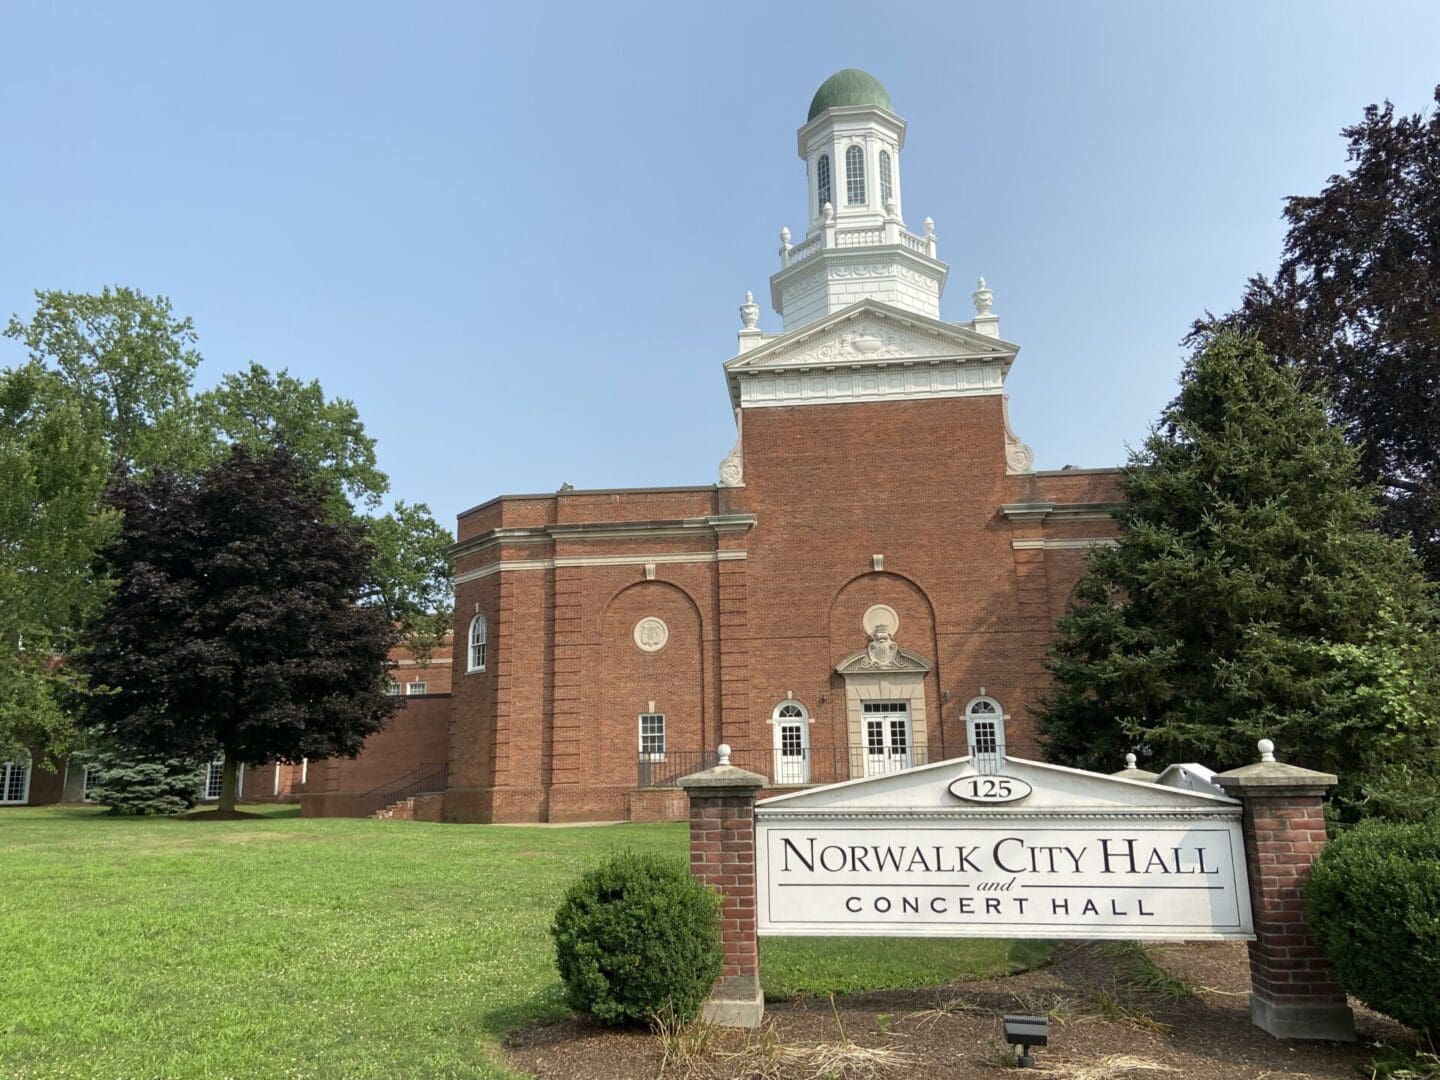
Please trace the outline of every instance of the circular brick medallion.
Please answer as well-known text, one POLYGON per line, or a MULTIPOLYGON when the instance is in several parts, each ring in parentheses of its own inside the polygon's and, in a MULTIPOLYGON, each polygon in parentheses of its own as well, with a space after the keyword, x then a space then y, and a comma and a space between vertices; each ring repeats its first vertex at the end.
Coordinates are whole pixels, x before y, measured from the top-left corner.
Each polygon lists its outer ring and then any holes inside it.
POLYGON ((633 633, 635 643, 642 651, 651 652, 656 652, 663 648, 668 642, 669 632, 667 624, 659 617, 650 616, 641 619, 635 626, 633 633))

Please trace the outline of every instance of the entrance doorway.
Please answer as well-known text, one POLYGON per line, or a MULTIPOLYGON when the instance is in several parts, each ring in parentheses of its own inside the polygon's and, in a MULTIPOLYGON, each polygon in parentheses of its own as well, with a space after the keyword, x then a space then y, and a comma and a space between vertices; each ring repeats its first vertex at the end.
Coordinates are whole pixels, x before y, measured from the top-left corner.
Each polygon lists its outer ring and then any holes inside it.
POLYGON ((808 743, 808 717, 803 706, 796 702, 786 701, 777 706, 772 721, 774 725, 774 759, 773 780, 776 785, 801 785, 810 783, 808 743))
POLYGON ((912 734, 909 702, 885 702, 864 702, 863 707, 864 735, 863 759, 863 776, 873 776, 897 772, 912 766, 912 734))

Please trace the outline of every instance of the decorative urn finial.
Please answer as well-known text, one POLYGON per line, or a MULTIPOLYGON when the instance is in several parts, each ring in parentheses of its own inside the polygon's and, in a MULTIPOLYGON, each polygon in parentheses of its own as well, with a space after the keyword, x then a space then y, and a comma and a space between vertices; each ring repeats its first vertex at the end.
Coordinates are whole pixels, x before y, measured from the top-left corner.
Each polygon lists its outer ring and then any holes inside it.
POLYGON ((982 316, 990 316, 994 297, 993 290, 989 289, 983 276, 978 279, 976 291, 971 295, 977 315, 982 316))
POLYGON ((721 766, 728 766, 732 763, 730 761, 731 755, 731 747, 727 744, 721 743, 718 748, 718 764, 721 766))
POLYGON ((822 209, 822 215, 823 219, 827 224, 833 222, 835 211, 832 203, 827 200, 822 209))
POLYGON ((1257 746, 1261 756, 1261 763, 1272 763, 1276 761, 1274 754, 1275 747, 1272 740, 1263 738, 1258 741, 1257 746))
POLYGON ((1127 769, 1137 769, 1137 754, 1130 752, 1125 755, 1125 763, 1127 769))
POLYGON ((738 308, 744 330, 752 330, 757 326, 760 310, 753 298, 753 292, 747 290, 744 303, 738 308))
POLYGON ((924 233, 927 238, 933 236, 935 231, 935 224, 932 217, 927 216, 923 222, 924 233))

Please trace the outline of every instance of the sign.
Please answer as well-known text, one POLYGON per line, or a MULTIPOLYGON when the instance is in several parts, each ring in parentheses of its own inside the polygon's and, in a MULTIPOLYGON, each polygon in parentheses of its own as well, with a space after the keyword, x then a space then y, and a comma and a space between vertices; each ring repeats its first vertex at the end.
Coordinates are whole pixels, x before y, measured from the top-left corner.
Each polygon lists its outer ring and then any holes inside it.
POLYGON ((757 930, 762 935, 839 935, 1166 939, 1254 939, 1238 803, 1220 794, 1184 790, 1008 758, 1003 774, 976 774, 966 758, 896 774, 763 800, 756 807, 757 930))
POLYGON ((984 803, 1005 803, 1021 801, 1032 793, 1031 784, 1017 777, 989 774, 968 776, 952 782, 949 787, 950 793, 963 800, 984 803))

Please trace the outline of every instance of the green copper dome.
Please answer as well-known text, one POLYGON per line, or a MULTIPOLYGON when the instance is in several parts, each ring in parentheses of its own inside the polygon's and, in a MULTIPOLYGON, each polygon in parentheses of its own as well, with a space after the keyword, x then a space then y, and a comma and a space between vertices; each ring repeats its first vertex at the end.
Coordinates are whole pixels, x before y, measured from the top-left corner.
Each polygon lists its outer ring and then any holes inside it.
POLYGON ((815 94, 810 105, 807 120, 813 120, 828 108, 848 106, 877 106, 889 111, 894 112, 890 96, 878 80, 866 72, 851 67, 837 72, 824 81, 815 94))

